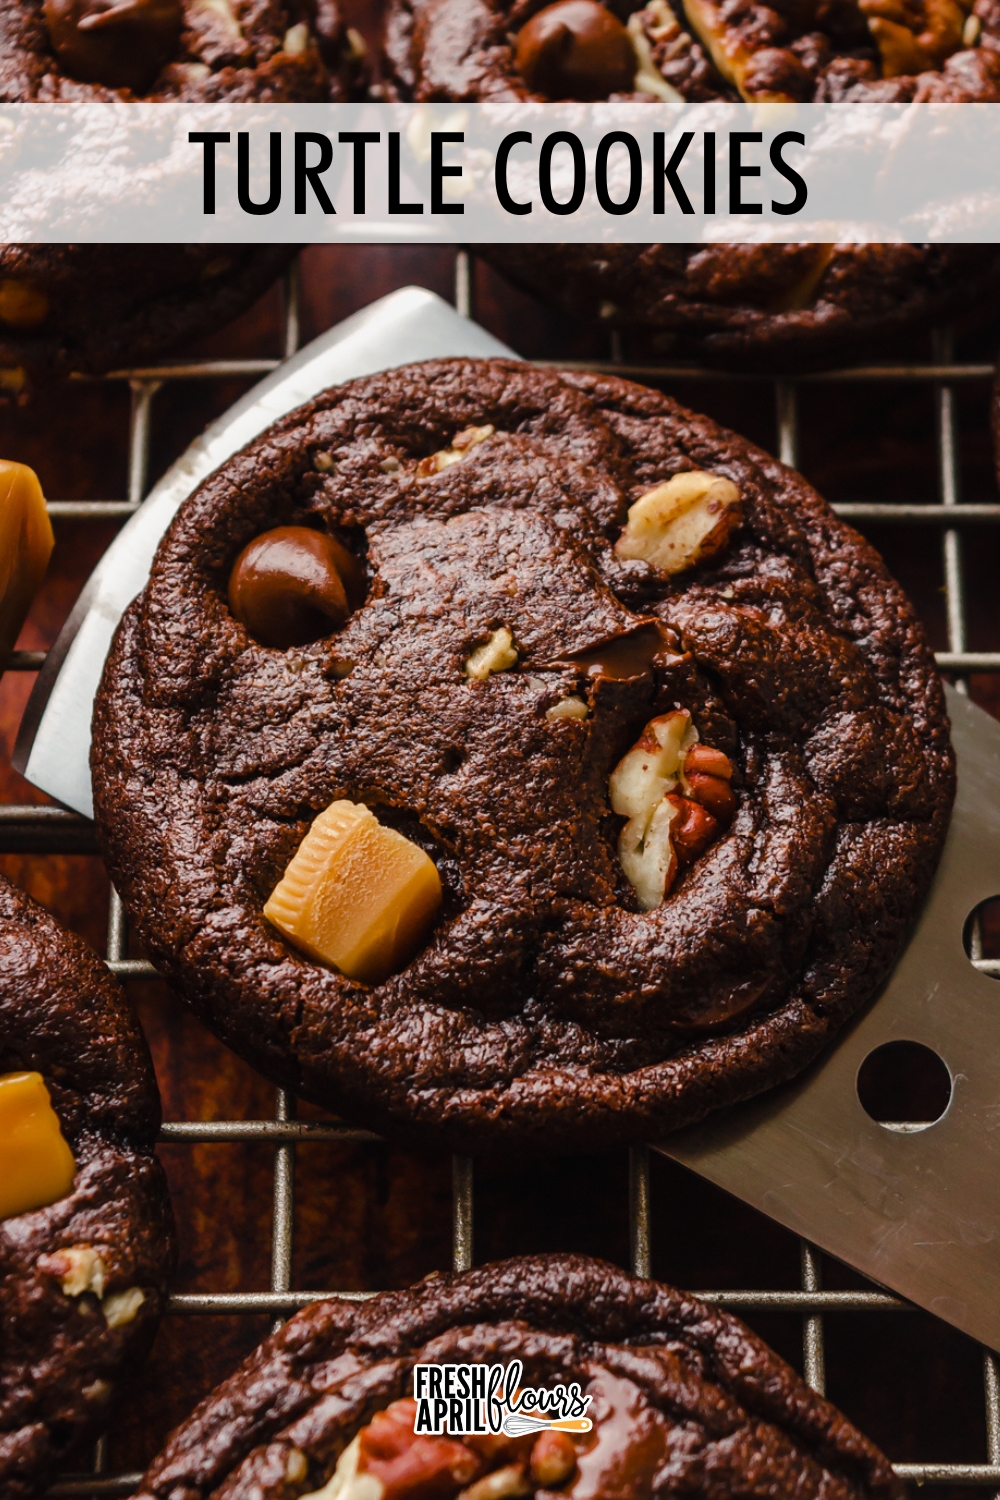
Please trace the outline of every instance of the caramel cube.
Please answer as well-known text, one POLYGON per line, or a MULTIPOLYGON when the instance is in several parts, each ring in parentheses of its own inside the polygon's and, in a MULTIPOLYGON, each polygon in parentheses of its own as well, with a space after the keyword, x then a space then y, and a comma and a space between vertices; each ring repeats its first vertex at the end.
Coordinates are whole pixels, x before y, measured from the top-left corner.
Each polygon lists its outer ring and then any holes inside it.
POLYGON ((400 833, 382 825, 365 805, 343 800, 334 802, 315 818, 306 836, 265 905, 263 914, 293 945, 312 958, 334 966, 349 978, 375 985, 401 968, 416 951, 429 929, 442 901, 442 890, 437 868, 426 853, 400 833))
POLYGON ((31 604, 44 576, 54 544, 54 537, 40 484, 33 470, 22 464, 0 460, 0 672, 6 666, 31 604))
POLYGON ((0 1076, 0 1221, 45 1207, 64 1197, 71 1189, 76 1171, 74 1157, 64 1137, 42 1076, 36 1072, 20 1072, 0 1076))

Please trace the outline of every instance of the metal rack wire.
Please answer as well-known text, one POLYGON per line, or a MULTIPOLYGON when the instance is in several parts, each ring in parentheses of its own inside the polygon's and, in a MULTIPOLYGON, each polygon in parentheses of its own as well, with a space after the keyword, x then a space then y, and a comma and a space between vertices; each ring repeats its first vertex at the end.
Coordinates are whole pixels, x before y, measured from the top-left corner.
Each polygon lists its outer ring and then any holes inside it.
MULTIPOLYGON (((1000 671, 1000 652, 970 652, 967 648, 967 611, 961 528, 969 523, 1000 523, 1000 503, 966 504, 960 499, 956 386, 992 379, 992 365, 954 362, 949 332, 937 334, 931 363, 844 368, 774 382, 777 448, 781 460, 796 466, 799 446, 798 390, 802 384, 910 382, 930 387, 935 397, 939 504, 850 503, 834 507, 850 521, 939 526, 947 605, 947 650, 936 655, 940 668, 954 674, 962 690, 968 673, 1000 671)), ((172 1144, 263 1142, 274 1147, 270 1280, 268 1288, 257 1292, 174 1294, 168 1306, 172 1315, 271 1314, 277 1326, 283 1318, 319 1297, 335 1295, 359 1301, 373 1293, 291 1289, 295 1148, 306 1142, 367 1142, 379 1137, 348 1125, 298 1122, 293 1097, 278 1089, 271 1120, 171 1121, 162 1126, 161 1141, 172 1144)), ((276 359, 183 361, 115 373, 106 379, 129 382, 131 393, 127 499, 51 502, 48 509, 54 518, 101 520, 128 518, 146 495, 154 400, 169 381, 263 376, 282 362, 276 359)), ((854 1291, 822 1289, 820 1252, 803 1240, 799 1290, 725 1290, 700 1293, 708 1302, 739 1312, 785 1310, 801 1315, 804 1377, 819 1392, 825 1387, 824 1318, 840 1312, 907 1312, 910 1304, 877 1288, 854 1291)), ((0 805, 0 852, 74 853, 95 851, 91 824, 79 815, 54 807, 0 805)), ((987 1462, 896 1464, 900 1476, 921 1485, 1000 1486, 1000 1369, 992 1352, 983 1349, 983 1379, 987 1440, 987 1462)), ((631 1267, 638 1275, 651 1273, 649 1148, 638 1147, 629 1156, 629 1232, 631 1267)), ((474 1235, 474 1162, 457 1156, 452 1163, 452 1265, 458 1271, 472 1266, 474 1235)), ((128 1495, 138 1483, 139 1473, 106 1473, 105 1441, 98 1442, 92 1472, 62 1477, 49 1492, 55 1497, 128 1495)), ((129 959, 126 920, 119 897, 112 891, 108 917, 107 966, 124 981, 156 977, 146 960, 129 959)), ((627 363, 619 357, 578 366, 647 380, 719 380, 720 372, 683 365, 627 363)), ((299 345, 299 304, 297 270, 286 281, 284 359, 299 345)), ((472 316, 473 267, 469 253, 458 251, 455 268, 455 304, 464 315, 472 316)), ((17 651, 11 664, 15 670, 38 671, 45 653, 17 651)), ((975 935, 971 959, 980 969, 1000 977, 1000 963, 986 959, 975 935)), ((745 375, 725 378, 759 380, 767 377, 745 375)))

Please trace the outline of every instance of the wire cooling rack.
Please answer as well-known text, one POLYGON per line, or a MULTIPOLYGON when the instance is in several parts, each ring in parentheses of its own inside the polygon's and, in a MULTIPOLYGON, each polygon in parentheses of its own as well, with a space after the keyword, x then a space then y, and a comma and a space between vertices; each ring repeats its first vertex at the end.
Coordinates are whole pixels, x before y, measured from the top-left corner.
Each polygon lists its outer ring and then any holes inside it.
MULTIPOLYGON (((939 503, 847 503, 833 508, 850 521, 939 527, 946 598, 948 650, 937 654, 938 667, 954 675, 960 691, 971 672, 1000 672, 1000 652, 970 652, 967 648, 967 603, 960 527, 1000 521, 1000 503, 964 504, 960 498, 956 387, 992 380, 993 365, 955 362, 949 330, 936 333, 932 362, 858 366, 773 381, 777 450, 783 462, 797 467, 799 444, 798 393, 803 384, 908 382, 932 389, 935 403, 939 503)), ((295 1147, 304 1142, 372 1142, 378 1136, 346 1125, 298 1122, 294 1097, 278 1089, 272 1120, 170 1121, 162 1126, 161 1141, 172 1144, 263 1142, 274 1146, 270 1286, 257 1292, 174 1294, 168 1304, 171 1315, 271 1314, 276 1323, 312 1301, 334 1295, 358 1301, 374 1293, 291 1289, 295 1147)), ((49 502, 52 517, 94 520, 127 519, 146 496, 155 395, 168 381, 263 376, 281 364, 279 359, 218 359, 174 363, 113 373, 106 380, 128 383, 131 391, 127 499, 49 502)), ((881 1290, 824 1290, 820 1283, 820 1253, 802 1240, 799 1290, 718 1290, 699 1293, 704 1300, 737 1312, 790 1311, 802 1316, 804 1378, 820 1393, 825 1387, 824 1318, 837 1312, 907 1312, 908 1303, 881 1290)), ((56 807, 0 804, 0 852, 66 854, 96 851, 91 823, 80 816, 56 807)), ((918 1485, 1000 1487, 1000 1369, 993 1353, 982 1349, 987 1463, 897 1463, 897 1474, 918 1485)), ((645 1276, 651 1273, 649 1148, 639 1147, 629 1153, 629 1239, 632 1270, 645 1276)), ((473 1265, 474 1162, 458 1155, 452 1159, 452 1264, 456 1271, 473 1265)), ((139 1483, 139 1473, 107 1473, 104 1438, 97 1443, 91 1473, 62 1476, 50 1490, 51 1497, 128 1496, 139 1483)), ((769 380, 761 375, 731 376, 685 364, 629 363, 618 357, 577 367, 653 381, 769 380)), ((128 958, 128 935, 122 903, 112 890, 108 915, 107 964, 124 981, 156 977, 148 961, 128 958)), ((284 359, 299 346, 298 269, 293 267, 285 283, 284 359)), ((455 262, 455 302, 459 312, 472 317, 472 256, 460 249, 455 262)), ((44 652, 14 652, 11 669, 35 672, 43 665, 44 652)), ((1000 978, 1000 962, 982 957, 982 946, 974 934, 971 958, 977 967, 1000 978)), ((572 361, 544 361, 572 368, 572 361)))

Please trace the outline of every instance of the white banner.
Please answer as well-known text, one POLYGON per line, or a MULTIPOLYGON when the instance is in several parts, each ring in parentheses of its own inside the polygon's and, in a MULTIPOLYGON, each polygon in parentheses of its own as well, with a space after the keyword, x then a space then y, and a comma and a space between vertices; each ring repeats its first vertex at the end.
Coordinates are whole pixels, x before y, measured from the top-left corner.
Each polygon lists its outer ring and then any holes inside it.
POLYGON ((999 242, 1000 238, 1000 104, 733 104, 287 105, 34 103, 0 106, 0 240, 7 242, 451 242, 528 241, 576 242, 821 241, 999 242))

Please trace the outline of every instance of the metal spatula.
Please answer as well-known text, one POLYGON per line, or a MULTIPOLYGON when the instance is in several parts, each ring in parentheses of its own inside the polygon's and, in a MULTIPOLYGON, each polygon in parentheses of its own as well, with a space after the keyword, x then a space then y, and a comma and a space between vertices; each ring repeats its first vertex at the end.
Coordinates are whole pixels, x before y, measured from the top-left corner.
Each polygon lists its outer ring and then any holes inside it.
MULTIPOLYGON (((963 951, 963 929, 976 904, 1000 893, 1000 725, 955 693, 950 694, 960 779, 954 819, 933 891, 906 951, 881 996, 802 1080, 672 1136, 658 1148, 857 1268, 995 1348, 1000 1341, 1000 984, 974 969, 963 951), (945 1115, 925 1129, 878 1124, 863 1109, 855 1086, 860 1065, 873 1050, 897 1039, 921 1042, 945 1060, 953 1084, 945 1115)), ((88 760, 93 699, 114 630, 125 607, 144 586, 158 541, 184 498, 217 466, 279 417, 330 385, 424 357, 510 355, 510 351, 430 292, 412 288, 388 296, 325 335, 257 386, 199 439, 161 481, 106 553, 57 642, 29 700, 14 759, 27 778, 70 808, 92 815, 88 760)))
POLYGON ((390 294, 322 335, 254 387, 204 433, 166 473, 102 557, 47 658, 28 702, 14 751, 13 764, 31 782, 68 807, 91 818, 93 813, 89 766, 90 730, 94 698, 114 633, 125 609, 146 584, 157 545, 181 504, 208 475, 278 419, 331 386, 378 371, 429 358, 452 356, 513 357, 512 351, 430 291, 411 286, 390 294))
POLYGON ((1000 1347, 1000 982, 975 968, 966 954, 963 936, 977 905, 1000 894, 1000 724, 952 689, 947 692, 959 769, 957 798, 945 850, 927 903, 905 951, 877 1001, 825 1052, 819 1064, 793 1083, 673 1135, 656 1147, 861 1271, 995 1349, 1000 1347), (943 1060, 951 1079, 951 1096, 943 1115, 932 1123, 877 1123, 861 1105, 857 1075, 874 1050, 901 1041, 921 1043, 943 1060))

